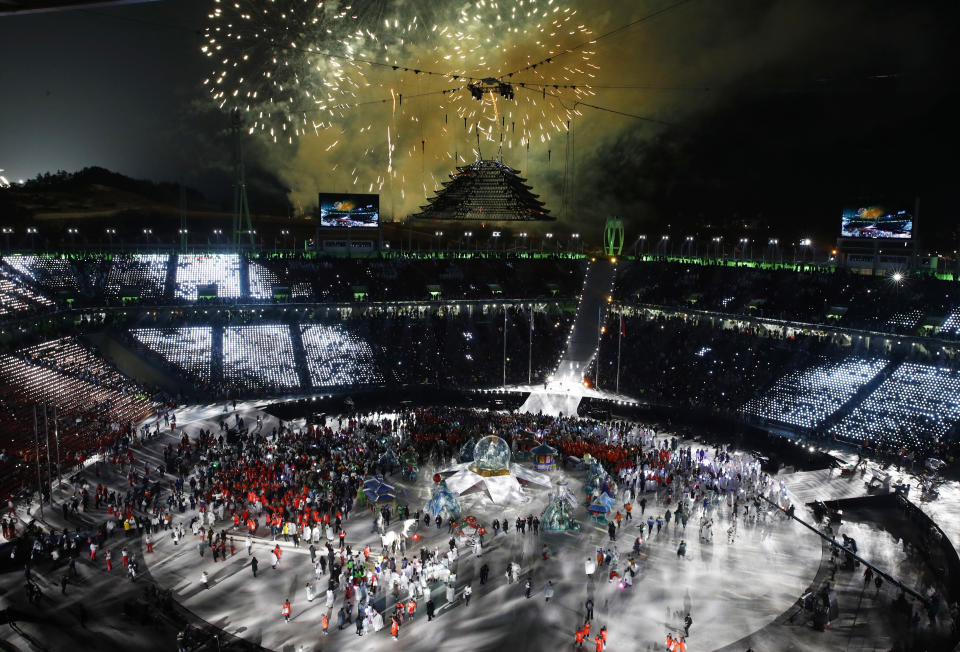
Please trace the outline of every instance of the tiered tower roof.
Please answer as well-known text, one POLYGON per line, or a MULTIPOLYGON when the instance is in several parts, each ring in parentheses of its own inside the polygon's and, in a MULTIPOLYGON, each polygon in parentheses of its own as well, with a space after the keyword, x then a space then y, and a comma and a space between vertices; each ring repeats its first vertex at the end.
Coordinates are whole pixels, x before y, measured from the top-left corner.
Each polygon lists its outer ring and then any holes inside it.
POLYGON ((497 222, 516 221, 555 221, 536 194, 530 192, 531 186, 525 184, 526 179, 519 177, 518 171, 497 160, 479 160, 469 165, 457 167, 457 174, 451 175, 449 181, 443 182, 443 186, 414 217, 418 219, 497 222))

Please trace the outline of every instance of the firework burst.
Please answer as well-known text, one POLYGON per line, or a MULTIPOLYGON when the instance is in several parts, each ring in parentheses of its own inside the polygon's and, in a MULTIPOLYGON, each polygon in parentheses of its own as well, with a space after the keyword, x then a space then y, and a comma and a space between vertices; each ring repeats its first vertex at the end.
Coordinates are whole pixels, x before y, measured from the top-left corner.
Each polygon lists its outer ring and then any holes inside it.
POLYGON ((496 152, 531 148, 569 130, 579 100, 595 94, 590 85, 597 73, 590 30, 573 9, 556 0, 465 0, 451 3, 428 0, 364 0, 351 4, 313 0, 213 0, 203 51, 213 65, 206 83, 217 106, 245 113, 249 130, 277 142, 299 143, 296 156, 278 163, 295 188, 314 175, 308 169, 324 159, 323 174, 362 191, 387 192, 402 207, 420 200, 434 190, 454 165, 496 152), (502 84, 511 88, 507 94, 494 91, 502 84), (350 161, 344 161, 343 147, 350 147, 350 161))
POLYGON ((363 71, 354 60, 357 54, 355 43, 367 36, 347 7, 337 7, 314 0, 214 0, 204 32, 205 42, 200 49, 212 64, 210 75, 203 82, 220 108, 245 112, 250 131, 291 142, 294 137, 317 131, 328 126, 330 117, 324 109, 356 100, 358 90, 364 86, 363 71))

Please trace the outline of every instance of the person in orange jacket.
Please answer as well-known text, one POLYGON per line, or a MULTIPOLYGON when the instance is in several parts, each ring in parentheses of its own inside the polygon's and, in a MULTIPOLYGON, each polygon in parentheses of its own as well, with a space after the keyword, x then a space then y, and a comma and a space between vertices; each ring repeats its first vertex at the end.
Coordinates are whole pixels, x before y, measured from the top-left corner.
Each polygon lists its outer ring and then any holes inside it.
POLYGON ((324 635, 328 635, 329 618, 329 614, 325 612, 321 617, 322 631, 324 635))
POLYGON ((291 611, 291 606, 288 598, 283 604, 282 609, 282 615, 284 616, 285 622, 289 623, 291 611))
POLYGON ((602 626, 600 630, 599 634, 605 645, 607 642, 607 630, 605 626, 602 626))
POLYGON ((411 620, 415 617, 417 604, 415 600, 411 599, 407 604, 407 609, 408 616, 411 620))
POLYGON ((393 640, 397 640, 399 632, 399 626, 397 618, 392 618, 391 632, 393 640))
POLYGON ((603 639, 598 633, 595 637, 595 646, 596 652, 603 652, 605 644, 603 639))
POLYGON ((666 648, 666 652, 673 652, 675 643, 673 638, 671 634, 667 632, 665 642, 666 648))
POLYGON ((584 638, 584 629, 578 629, 575 634, 575 642, 578 649, 582 649, 583 642, 584 638))

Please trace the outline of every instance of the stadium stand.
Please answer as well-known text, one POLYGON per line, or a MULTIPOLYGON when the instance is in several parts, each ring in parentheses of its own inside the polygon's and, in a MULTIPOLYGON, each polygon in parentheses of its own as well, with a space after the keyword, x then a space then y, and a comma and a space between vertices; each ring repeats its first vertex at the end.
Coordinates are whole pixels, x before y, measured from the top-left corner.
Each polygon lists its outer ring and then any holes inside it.
POLYGON ((131 330, 130 334, 137 343, 169 365, 178 373, 183 375, 188 379, 206 386, 211 380, 212 330, 210 326, 195 326, 193 327, 169 328, 162 329, 148 328, 131 330))
POLYGON ((240 256, 236 254, 186 254, 178 257, 176 274, 175 295, 176 299, 195 301, 198 297, 198 290, 201 286, 216 285, 218 298, 231 299, 239 298, 242 294, 240 282, 240 256))
POLYGON ((830 428, 830 433, 845 440, 859 442, 870 440, 908 449, 918 449, 931 442, 939 442, 960 420, 960 377, 954 369, 914 363, 903 363, 841 421, 830 428))
POLYGON ((0 267, 0 317, 18 315, 52 309, 55 305, 53 301, 32 289, 20 279, 18 275, 0 267))
POLYGON ((300 332, 306 356, 312 387, 317 388, 333 388, 368 385, 382 383, 383 378, 377 367, 370 344, 339 325, 325 325, 315 324, 300 327, 300 332))
POLYGON ((887 360, 851 357, 840 360, 821 359, 814 364, 787 374, 761 395, 748 401, 742 410, 747 414, 802 428, 813 428, 820 425, 826 418, 840 408, 887 365, 887 360))
POLYGON ((295 361, 289 326, 274 324, 259 324, 255 325, 224 328, 223 338, 223 373, 225 382, 242 389, 253 390, 281 391, 299 389, 300 383, 295 361))
POLYGON ((107 299, 115 299, 135 296, 144 299, 162 299, 167 276, 169 256, 165 254, 135 254, 128 256, 117 256, 111 261, 104 285, 104 293, 107 299))

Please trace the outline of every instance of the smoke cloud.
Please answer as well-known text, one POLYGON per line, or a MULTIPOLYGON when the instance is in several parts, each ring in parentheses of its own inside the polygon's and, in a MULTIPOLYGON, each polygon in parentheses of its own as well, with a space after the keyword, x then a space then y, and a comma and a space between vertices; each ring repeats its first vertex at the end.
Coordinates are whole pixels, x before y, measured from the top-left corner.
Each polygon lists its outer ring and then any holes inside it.
MULTIPOLYGON (((551 211, 571 228, 596 223, 614 214, 636 221, 657 218, 655 204, 674 181, 657 173, 657 161, 682 155, 680 144, 696 137, 700 117, 752 94, 784 91, 850 75, 875 73, 888 64, 902 69, 910 57, 904 44, 920 40, 931 19, 921 12, 891 15, 876 11, 876 3, 793 0, 720 3, 696 0, 679 4, 647 1, 595 0, 569 3, 453 3, 449 9, 438 9, 431 3, 405 2, 395 13, 409 20, 419 11, 417 29, 385 28, 365 40, 361 54, 397 64, 401 69, 364 66, 355 106, 338 109, 325 118, 332 125, 285 145, 270 146, 261 161, 288 187, 295 210, 308 215, 316 205, 316 192, 379 192, 384 219, 401 221, 424 205, 458 164, 499 156, 523 174, 551 211), (463 76, 495 78, 549 57, 553 60, 505 78, 515 87, 515 101, 489 95, 477 102, 464 87, 463 76), (560 30, 538 17, 504 14, 510 8, 535 6, 572 12, 560 30), (873 44, 884 43, 901 55, 889 62, 872 47, 851 45, 853 35, 866 33, 873 44), (568 54, 562 51, 667 8, 663 13, 568 54), (459 80, 413 72, 420 69, 460 74, 459 80), (466 6, 478 16, 461 20, 466 6)), ((391 19, 390 3, 367 8, 377 21, 391 19)))

